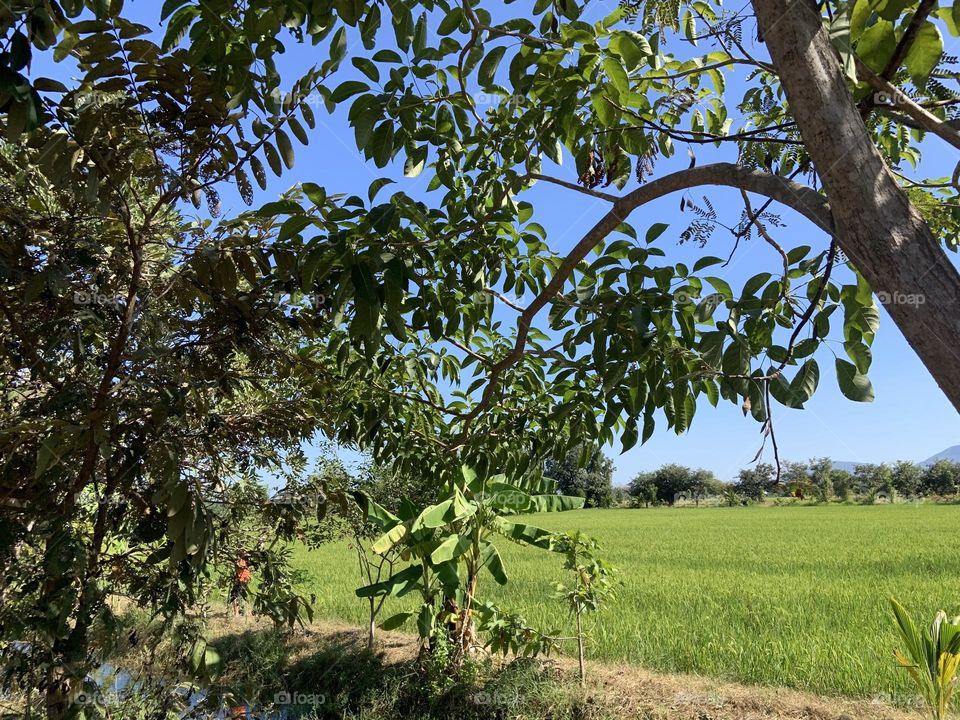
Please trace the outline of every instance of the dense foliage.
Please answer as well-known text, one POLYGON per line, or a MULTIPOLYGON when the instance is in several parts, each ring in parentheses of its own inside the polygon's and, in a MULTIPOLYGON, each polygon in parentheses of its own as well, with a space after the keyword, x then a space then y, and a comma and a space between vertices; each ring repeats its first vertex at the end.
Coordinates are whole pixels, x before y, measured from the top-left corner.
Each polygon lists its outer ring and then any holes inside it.
MULTIPOLYGON (((841 392, 856 402, 874 397, 867 374, 880 315, 862 271, 843 255, 843 204, 822 196, 810 141, 781 92, 779 69, 743 45, 754 29, 750 13, 725 9, 717 2, 626 2, 593 24, 577 2, 538 0, 515 10, 429 0, 395 2, 167 0, 150 26, 134 22, 123 0, 20 0, 0 6, 0 233, 0 374, 6 402, 0 408, 4 638, 28 641, 35 651, 50 718, 77 713, 73 700, 97 654, 88 630, 107 611, 106 594, 121 591, 168 619, 197 607, 233 558, 237 528, 254 525, 268 549, 329 509, 269 501, 251 482, 265 471, 300 484, 306 471, 301 445, 318 435, 366 450, 401 477, 427 478, 452 492, 464 464, 484 479, 502 471, 514 488, 542 488, 542 464, 580 444, 615 444, 627 450, 662 426, 683 433, 703 403, 735 402, 772 437, 774 404, 800 408, 818 388, 821 357, 830 357, 841 392), (342 195, 322 177, 260 205, 255 188, 291 169, 315 122, 316 96, 328 110, 345 109, 360 152, 383 175, 364 197, 342 195), (553 246, 527 193, 538 183, 609 209, 566 255, 553 246), (675 191, 690 224, 679 237, 706 250, 691 268, 666 258, 664 221, 630 225, 632 210, 675 191), (718 232, 729 232, 737 247, 753 238, 776 251, 777 264, 736 289, 717 276, 726 259, 706 251, 718 232), (828 234, 804 246, 782 247, 773 200, 791 207, 828 234), (319 63, 291 80, 277 70, 284 43, 314 42, 319 63), (740 189, 744 206, 728 218, 691 189, 717 183, 740 189), (429 174, 426 197, 384 193, 398 174, 429 174), (220 193, 230 186, 255 210, 220 220, 220 193), (35 76, 37 56, 64 63, 60 79, 35 76), (697 164, 700 146, 717 146, 721 163, 697 164), (735 69, 747 70, 739 98, 726 85, 735 69), (686 144, 690 166, 675 173, 677 147, 686 144), (835 338, 847 358, 817 351, 835 338)), ((899 179, 923 231, 954 249, 958 224, 956 179, 925 177, 923 133, 949 143, 955 93, 943 84, 957 66, 943 51, 943 36, 957 36, 957 3, 855 1, 818 5, 849 76, 842 103, 861 112, 870 148, 899 179), (874 92, 876 75, 898 93, 893 103, 874 92)), ((259 560, 275 579, 259 607, 291 623, 306 609, 286 579, 283 552, 265 552, 259 560)), ((496 568, 492 552, 474 543, 470 568, 496 568)), ((941 492, 956 487, 956 478, 942 467, 932 481, 941 492)), ((424 509, 403 508, 391 530, 413 523, 424 509)), ((202 675, 205 654, 199 641, 191 665, 202 675)))

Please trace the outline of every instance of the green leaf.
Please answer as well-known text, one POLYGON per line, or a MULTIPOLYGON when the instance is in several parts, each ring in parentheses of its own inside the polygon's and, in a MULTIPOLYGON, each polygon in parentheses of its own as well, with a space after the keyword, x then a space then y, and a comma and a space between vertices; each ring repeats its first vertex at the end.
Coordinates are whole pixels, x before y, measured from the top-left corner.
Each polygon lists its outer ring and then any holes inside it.
POLYGON ((470 549, 472 541, 471 536, 467 535, 451 535, 442 542, 433 552, 430 557, 430 561, 435 564, 439 564, 445 562, 456 559, 465 553, 470 549))
POLYGON ((301 185, 302 189, 307 198, 318 208, 322 206, 326 203, 326 193, 324 188, 315 183, 308 182, 301 185))
MULTIPOLYGON (((390 230, 394 218, 397 212, 396 206, 392 204, 386 203, 370 209, 367 215, 367 220, 375 231, 381 235, 385 235, 390 230)), ((373 302, 373 298, 366 298, 368 301, 373 302)))
POLYGON ((628 71, 632 71, 654 53, 645 37, 635 32, 625 31, 616 31, 611 37, 609 46, 612 51, 620 56, 628 71))
POLYGON ((494 84, 495 75, 506 50, 505 46, 499 46, 492 49, 484 58, 479 67, 478 74, 478 81, 481 87, 488 87, 494 84))
POLYGON ((446 14, 437 27, 437 34, 441 36, 445 36, 454 32, 463 20, 463 10, 458 6, 455 7, 446 14))
POLYGON ((346 55, 347 47, 347 43, 346 32, 344 28, 340 26, 335 33, 330 46, 330 60, 337 64, 346 55))
POLYGON ((880 20, 864 31, 857 44, 856 51, 863 62, 876 72, 882 71, 892 56, 896 48, 897 40, 893 23, 884 20, 880 20))
POLYGON ((167 24, 167 29, 164 35, 161 46, 164 51, 169 50, 178 45, 186 35, 188 29, 195 19, 200 16, 201 12, 200 7, 191 5, 179 9, 172 16, 167 24))
POLYGON ((491 543, 484 543, 482 553, 483 562, 497 583, 501 585, 507 585, 508 579, 502 560, 496 547, 491 543))
POLYGON ((849 362, 838 358, 836 362, 836 369, 839 387, 844 396, 851 400, 858 402, 873 402, 874 394, 872 384, 867 376, 860 373, 856 366, 849 362))
POLYGON ((388 178, 378 178, 372 181, 368 189, 368 198, 371 203, 382 188, 389 184, 393 184, 395 181, 388 178))
POLYGON ((385 533, 375 542, 371 546, 371 551, 379 555, 383 555, 390 551, 392 548, 406 536, 408 532, 407 528, 404 524, 400 524, 385 533))
POLYGON ((690 41, 693 45, 697 45, 697 29, 696 18, 690 10, 688 10, 684 13, 683 22, 683 30, 685 38, 690 41))
POLYGON ((375 129, 371 140, 371 147, 372 155, 376 165, 381 168, 386 166, 389 162, 392 156, 394 147, 394 129, 392 120, 385 120, 375 129))
POLYGON ((917 6, 917 0, 868 0, 871 7, 882 17, 887 20, 894 21, 898 20, 902 14, 910 8, 917 6))
POLYGON ((283 168, 279 154, 276 148, 269 142, 264 142, 263 147, 264 153, 270 167, 274 174, 279 177, 283 172, 283 168))
POLYGON ((409 153, 404 165, 404 175, 407 177, 416 177, 420 175, 425 165, 428 148, 424 145, 414 149, 409 153))
POLYGON ((423 570, 421 565, 412 565, 393 575, 384 581, 364 586, 355 591, 356 596, 361 598, 382 596, 401 597, 416 588, 418 582, 422 579, 423 570))
POLYGON ((859 372, 866 374, 869 370, 872 360, 872 352, 869 346, 861 342, 853 341, 848 341, 844 343, 844 347, 848 355, 856 366, 859 372))
POLYGON ((381 624, 381 628, 385 631, 390 631, 398 628, 405 624, 409 619, 413 617, 415 613, 411 612, 403 612, 394 615, 387 619, 381 624))
POLYGON ((820 375, 818 363, 813 359, 809 359, 800 369, 790 384, 789 393, 791 399, 791 403, 783 403, 789 407, 802 408, 803 404, 809 400, 813 395, 818 387, 820 375))
POLYGON ((361 57, 355 57, 350 60, 352 64, 372 81, 376 83, 380 81, 380 74, 377 65, 369 59, 361 57))
POLYGON ((606 57, 603 62, 603 69, 608 79, 621 96, 625 95, 629 89, 629 84, 626 72, 623 66, 619 61, 612 57, 606 57))
POLYGON ((622 435, 621 440, 622 445, 621 450, 621 454, 626 452, 636 445, 639 438, 639 431, 636 419, 631 417, 627 422, 622 435))
POLYGON ((718 292, 706 296, 698 303, 694 311, 694 318, 699 323, 707 323, 713 316, 716 310, 725 301, 718 292))
POLYGON ((654 223, 648 230, 645 236, 645 242, 649 244, 658 239, 668 228, 670 224, 664 223, 654 223))
MULTIPOLYGON (((693 272, 695 273, 708 267, 725 262, 722 258, 714 256, 705 256, 698 259, 693 266, 693 272)), ((730 297, 732 297, 731 293, 730 297)))
POLYGON ((939 62, 944 50, 943 38, 937 26, 929 20, 925 20, 921 25, 917 34, 905 58, 905 65, 915 85, 919 87, 925 86, 928 78, 939 62))
POLYGON ((612 127, 616 125, 620 117, 620 113, 606 98, 608 92, 604 88, 600 88, 591 93, 591 103, 597 118, 604 127, 612 127))
POLYGON ((417 621, 418 632, 421 638, 427 638, 432 636, 434 624, 434 615, 433 608, 431 604, 426 603, 421 606, 417 621))
POLYGON ((276 132, 276 141, 280 154, 287 169, 292 169, 295 162, 295 155, 293 146, 288 135, 282 130, 278 129, 276 132))
POLYGON ((584 506, 585 499, 581 497, 554 495, 534 495, 530 497, 534 508, 533 512, 561 512, 580 509, 584 506))
POLYGON ((546 530, 532 525, 507 521, 502 518, 495 518, 494 523, 497 531, 514 541, 540 547, 545 549, 549 549, 552 533, 546 530))
POLYGON ((842 59, 845 74, 852 82, 857 82, 855 56, 851 43, 851 30, 850 19, 846 13, 839 13, 829 27, 829 38, 842 59))
POLYGON ((330 95, 330 100, 335 103, 339 103, 344 101, 352 96, 369 90, 369 86, 363 82, 355 80, 347 80, 336 88, 330 95))

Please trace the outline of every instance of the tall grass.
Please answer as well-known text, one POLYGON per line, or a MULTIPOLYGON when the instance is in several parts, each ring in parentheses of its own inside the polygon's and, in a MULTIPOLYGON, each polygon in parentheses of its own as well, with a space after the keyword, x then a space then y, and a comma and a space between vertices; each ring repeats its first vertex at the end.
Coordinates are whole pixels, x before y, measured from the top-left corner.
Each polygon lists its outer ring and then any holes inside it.
MULTIPOLYGON (((881 698, 902 704, 916 697, 903 674, 896 669, 887 597, 895 595, 920 617, 931 617, 941 607, 951 614, 960 613, 960 556, 945 550, 944 537, 956 537, 960 506, 904 505, 625 510, 593 510, 534 517, 534 522, 550 530, 583 530, 603 543, 605 557, 621 569, 624 586, 608 610, 592 620, 590 658, 628 662, 666 671, 689 672, 757 684, 782 685, 828 694, 881 698)), ((489 581, 483 589, 496 603, 521 612, 535 627, 558 630, 571 622, 551 595, 552 583, 562 578, 561 557, 500 542, 510 582, 504 589, 489 581)), ((296 561, 311 579, 308 590, 317 594, 317 616, 363 623, 365 606, 352 594, 359 582, 355 561, 345 546, 336 545, 313 551, 298 547, 296 561)), ((406 606, 403 600, 392 600, 384 618, 406 606)))

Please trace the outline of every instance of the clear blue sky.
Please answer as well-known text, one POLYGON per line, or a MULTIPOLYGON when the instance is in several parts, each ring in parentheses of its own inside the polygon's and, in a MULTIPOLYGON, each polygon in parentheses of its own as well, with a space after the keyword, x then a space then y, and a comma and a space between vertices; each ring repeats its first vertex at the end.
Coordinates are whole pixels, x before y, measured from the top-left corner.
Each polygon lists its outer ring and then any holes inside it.
MULTIPOLYGON (((830 349, 820 351, 821 380, 819 390, 803 411, 776 406, 774 417, 782 458, 800 460, 820 455, 855 462, 876 462, 900 459, 920 460, 960 441, 960 419, 886 314, 881 308, 882 325, 873 348, 874 360, 870 373, 877 397, 871 405, 846 401, 837 388, 830 349)), ((751 418, 744 418, 738 408, 722 401, 717 410, 702 402, 691 429, 680 437, 658 429, 651 441, 620 456, 618 448, 606 448, 616 463, 615 483, 626 483, 635 473, 672 461, 711 469, 722 479, 730 479, 753 458, 761 443, 760 426, 751 418)), ((266 192, 258 194, 257 201, 262 203, 296 182, 310 181, 325 185, 329 191, 365 195, 369 184, 378 177, 390 177, 398 182, 382 191, 381 200, 397 189, 427 201, 428 171, 413 180, 402 177, 402 159, 382 171, 362 160, 343 112, 330 116, 320 105, 316 109, 318 123, 308 148, 298 148, 296 167, 279 180, 273 178, 266 192)), ((561 253, 573 245, 608 208, 603 202, 543 183, 525 196, 537 208, 534 218, 548 230, 551 247, 561 253)), ((637 210, 629 220, 641 231, 656 221, 671 224, 657 244, 667 252, 669 260, 691 262, 702 254, 726 256, 732 247, 732 238, 720 227, 705 249, 677 245, 677 238, 692 218, 678 213, 679 196, 672 196, 637 210)), ((713 273, 726 279, 736 292, 746 278, 760 271, 777 272, 778 258, 768 246, 758 239, 742 244, 730 266, 713 273)), ((793 213, 782 211, 788 227, 776 230, 776 237, 786 248, 807 244, 819 251, 827 246, 827 236, 793 213)), ((281 67, 289 81, 326 57, 325 49, 289 43, 281 67)), ((926 141, 924 168, 929 176, 949 175, 958 161, 957 152, 937 139, 926 141)), ((691 195, 696 202, 706 193, 729 225, 736 224, 742 206, 738 192, 709 188, 691 195)), ((737 160, 733 146, 722 151, 697 149, 699 163, 737 160)), ((152 26, 158 20, 159 3, 135 3, 133 15, 152 26)), ((572 160, 557 169, 546 159, 544 172, 572 181, 575 177, 572 160)), ((686 148, 678 148, 678 158, 657 166, 657 175, 687 165, 686 148)), ((592 3, 585 19, 595 21, 616 7, 613 2, 592 3)), ((225 214, 244 209, 235 192, 222 192, 225 214)), ((35 74, 64 75, 65 66, 53 69, 45 58, 35 63, 35 74)), ((735 75, 728 75, 728 95, 738 101, 743 88, 735 75)), ((513 16, 523 14, 523 2, 504 8, 513 16)), ((355 42, 348 52, 371 56, 355 42)), ((347 58, 343 79, 354 75, 347 58)), ((844 354, 839 343, 834 343, 836 353, 844 354)), ((624 191, 636 186, 633 180, 624 191)))

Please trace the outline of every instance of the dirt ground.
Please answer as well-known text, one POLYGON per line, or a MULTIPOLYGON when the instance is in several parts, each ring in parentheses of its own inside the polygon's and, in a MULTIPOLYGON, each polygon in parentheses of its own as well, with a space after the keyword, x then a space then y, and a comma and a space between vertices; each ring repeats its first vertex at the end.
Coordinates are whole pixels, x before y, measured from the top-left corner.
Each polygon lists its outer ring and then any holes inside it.
MULTIPOLYGON (((699 676, 660 673, 625 664, 588 663, 587 691, 591 698, 612 714, 630 720, 915 720, 921 715, 876 701, 833 698, 782 688, 748 686, 699 676)), ((409 660, 416 655, 416 637, 402 633, 378 631, 378 652, 387 664, 409 660)), ((342 623, 323 621, 310 626, 301 634, 303 652, 309 652, 312 638, 335 635, 359 648, 364 646, 366 637, 362 630, 342 623)), ((576 683, 576 661, 568 657, 552 657, 546 661, 558 675, 576 683)))
MULTIPOLYGON (((783 688, 750 686, 698 676, 661 673, 626 664, 588 663, 586 692, 590 700, 611 715, 628 720, 916 720, 920 715, 876 701, 833 698, 783 688)), ((336 644, 358 650, 366 646, 365 632, 351 625, 321 620, 295 634, 293 653, 294 657, 306 657, 327 640, 335 639, 336 644)), ((386 664, 394 664, 412 659, 417 653, 416 637, 403 633, 378 631, 377 653, 386 664)), ((269 628, 269 622, 247 617, 232 619, 225 612, 216 614, 210 621, 208 638, 269 628)), ((568 682, 576 683, 576 663, 574 658, 560 656, 545 659, 546 667, 568 682)), ((0 700, 0 717, 6 717, 4 703, 0 700)))

